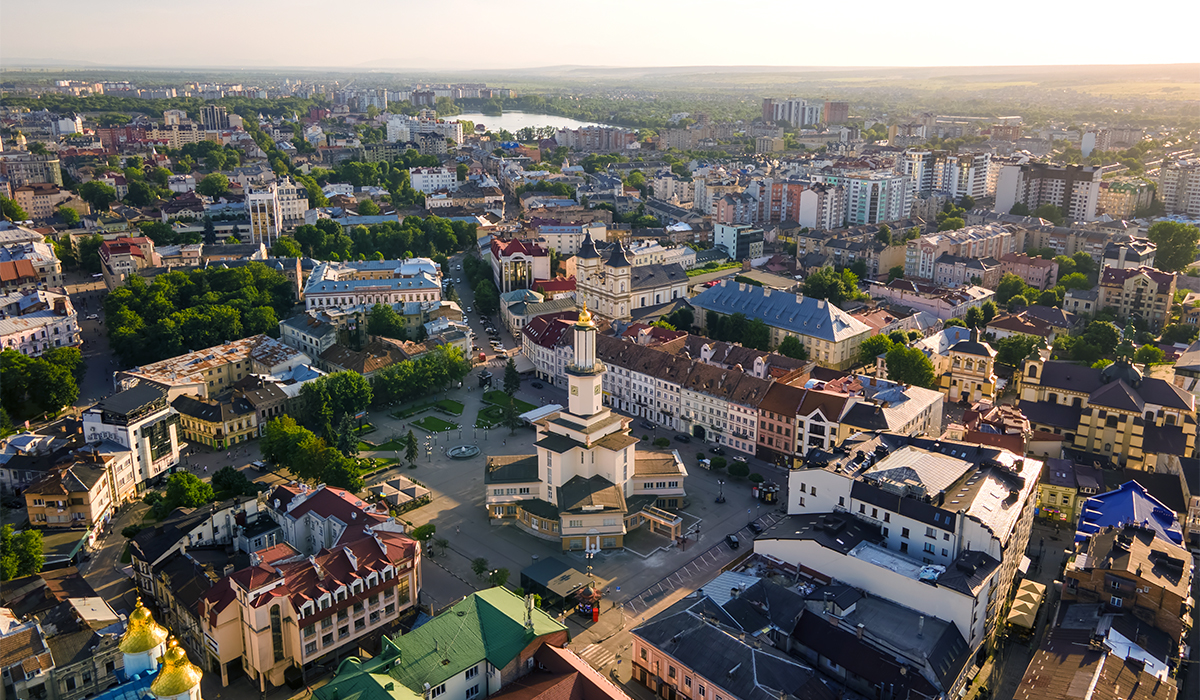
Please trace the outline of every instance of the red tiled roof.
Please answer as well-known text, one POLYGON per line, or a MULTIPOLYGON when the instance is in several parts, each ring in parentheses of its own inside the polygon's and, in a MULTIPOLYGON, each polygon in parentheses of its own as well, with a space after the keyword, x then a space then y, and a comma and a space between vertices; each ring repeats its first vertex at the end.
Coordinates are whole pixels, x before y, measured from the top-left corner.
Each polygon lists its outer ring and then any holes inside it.
POLYGON ((530 242, 524 242, 519 239, 511 239, 507 240, 493 239, 491 245, 491 251, 494 258, 507 257, 519 253, 537 257, 544 256, 548 254, 546 250, 530 242))
POLYGON ((546 280, 535 280, 533 289, 542 293, 556 293, 576 290, 576 281, 574 277, 568 278, 559 277, 554 279, 546 280))
POLYGON ((353 494, 343 489, 324 487, 311 492, 305 499, 292 509, 286 511, 289 516, 297 519, 310 512, 324 518, 334 517, 349 526, 356 523, 375 524, 386 522, 388 517, 381 514, 367 512, 368 504, 353 494))
POLYGON ((20 259, 21 260, 7 261, 0 262, 0 282, 10 282, 26 278, 37 278, 37 275, 30 260, 20 259))
POLYGON ((553 348, 558 346, 564 334, 577 316, 577 312, 571 311, 566 311, 537 316, 526 325, 522 331, 523 335, 531 342, 545 348, 553 348))

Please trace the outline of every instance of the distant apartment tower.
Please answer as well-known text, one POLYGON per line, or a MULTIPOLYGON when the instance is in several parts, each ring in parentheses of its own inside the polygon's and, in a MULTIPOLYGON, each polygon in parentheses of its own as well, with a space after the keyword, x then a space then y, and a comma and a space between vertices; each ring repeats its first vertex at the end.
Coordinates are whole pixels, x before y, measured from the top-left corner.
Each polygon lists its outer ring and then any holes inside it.
POLYGON ((284 219, 277 183, 273 182, 264 184, 253 184, 246 188, 246 211, 250 221, 251 229, 249 242, 256 243, 261 242, 269 248, 281 233, 284 219))
POLYGON ((1163 166, 1160 171, 1158 187, 1158 196, 1167 214, 1184 214, 1192 218, 1200 218, 1200 158, 1183 161, 1176 161, 1163 166))
POLYGON ((791 98, 784 100, 776 100, 772 98, 765 98, 763 104, 763 123, 773 123, 784 120, 793 126, 813 125, 821 123, 824 103, 816 102, 809 102, 803 99, 791 98))
POLYGON ((956 199, 966 195, 973 197, 987 196, 987 183, 991 154, 986 152, 958 154, 936 151, 910 150, 905 152, 901 170, 912 179, 916 195, 934 192, 943 192, 956 199))
POLYGON ((1154 186, 1150 183, 1139 178, 1125 178, 1117 180, 1109 180, 1101 182, 1098 200, 1098 214, 1106 214, 1115 219, 1132 219, 1135 211, 1151 204, 1154 197, 1154 186))
POLYGON ((225 108, 218 105, 207 104, 200 108, 200 121, 205 130, 222 130, 230 128, 230 122, 228 114, 225 108))
POLYGON ((0 174, 8 178, 10 186, 14 188, 28 184, 45 183, 52 183, 61 187, 63 183, 60 160, 57 156, 49 155, 41 155, 19 152, 0 153, 0 174))
POLYGON ((843 124, 849 121, 849 104, 845 102, 841 102, 825 101, 823 109, 825 123, 831 125, 843 124))
POLYGON ((854 173, 843 175, 821 175, 825 183, 841 187, 844 193, 844 210, 845 222, 849 225, 874 224, 908 218, 912 207, 913 187, 912 181, 907 175, 889 172, 879 171, 854 173))
POLYGON ((1015 204, 1022 203, 1032 211, 1045 204, 1050 204, 1060 207, 1071 221, 1091 221, 1096 219, 1102 169, 1090 166, 1068 165, 1064 166, 1042 163, 1028 163, 1003 167, 997 179, 994 210, 999 213, 1008 213, 1015 204))

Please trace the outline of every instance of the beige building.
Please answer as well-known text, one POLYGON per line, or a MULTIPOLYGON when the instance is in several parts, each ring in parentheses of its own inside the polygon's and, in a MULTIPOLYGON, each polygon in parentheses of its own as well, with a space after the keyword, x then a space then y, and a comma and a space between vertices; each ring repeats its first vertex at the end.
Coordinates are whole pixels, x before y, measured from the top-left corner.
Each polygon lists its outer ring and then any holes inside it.
POLYGON ((188 443, 203 445, 213 450, 223 450, 258 436, 258 411, 240 392, 225 392, 212 398, 203 398, 187 395, 178 396, 171 405, 180 415, 179 425, 188 443))
POLYGON ((628 258, 624 245, 619 241, 611 246, 607 259, 602 257, 589 234, 585 238, 577 255, 577 297, 596 311, 598 315, 612 319, 629 319, 637 309, 657 306, 687 297, 688 276, 680 263, 635 266, 628 258))
POLYGON ((960 340, 948 348, 949 361, 947 369, 939 378, 939 387, 952 403, 958 401, 974 403, 980 401, 992 401, 995 396, 996 379, 995 368, 995 360, 996 352, 988 343, 980 341, 977 330, 972 330, 969 339, 960 340))
POLYGON ((115 507, 114 496, 115 489, 110 480, 110 475, 103 462, 86 461, 80 460, 51 470, 28 486, 24 494, 30 521, 36 527, 62 528, 73 527, 91 527, 108 521, 115 507))
POLYGON ((91 212, 86 203, 74 197, 72 193, 59 187, 52 183, 34 183, 17 187, 13 192, 13 198, 22 209, 33 219, 47 219, 53 216, 57 208, 65 203, 82 215, 91 212))
POLYGON ((1098 308, 1113 307, 1121 318, 1136 316, 1142 318, 1153 330, 1159 330, 1170 320, 1176 285, 1176 275, 1143 266, 1136 268, 1105 267, 1100 278, 1098 308))
POLYGON ((268 375, 282 374, 299 366, 311 364, 312 360, 305 354, 265 335, 258 335, 119 372, 115 378, 122 387, 131 385, 137 380, 142 380, 163 388, 169 401, 183 394, 204 397, 221 393, 251 374, 268 375))
POLYGON ((1101 182, 1097 205, 1097 214, 1106 214, 1115 219, 1133 219, 1134 212, 1149 205, 1154 199, 1155 187, 1148 181, 1138 178, 1123 178, 1114 180, 1105 180, 1101 182))
POLYGON ((208 667, 220 670, 222 685, 229 684, 232 672, 243 671, 262 692, 284 685, 285 671, 294 666, 309 670, 318 665, 334 668, 347 656, 355 655, 364 637, 394 630, 398 619, 415 607, 421 584, 421 545, 403 533, 363 527, 357 537, 344 537, 335 549, 323 549, 307 558, 285 543, 252 554, 251 565, 220 580, 200 601, 201 622, 207 645, 208 667))

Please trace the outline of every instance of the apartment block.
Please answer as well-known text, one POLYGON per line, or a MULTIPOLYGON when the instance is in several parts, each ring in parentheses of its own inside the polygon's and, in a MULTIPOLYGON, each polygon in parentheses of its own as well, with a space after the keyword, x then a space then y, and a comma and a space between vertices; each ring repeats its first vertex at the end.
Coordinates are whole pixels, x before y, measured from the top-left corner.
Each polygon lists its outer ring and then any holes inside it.
POLYGON ((1039 257, 1032 258, 1023 253, 1009 253, 999 258, 1001 274, 1015 274, 1029 285, 1042 290, 1052 287, 1056 284, 1059 275, 1058 263, 1053 260, 1049 260, 1039 257))
POLYGON ((1123 318, 1136 317, 1143 319, 1153 330, 1160 330, 1170 320, 1176 286, 1176 273, 1162 272, 1151 267, 1142 266, 1134 268, 1105 267, 1101 275, 1098 289, 1100 294, 1099 302, 1100 308, 1110 306, 1116 309, 1118 316, 1123 318))
POLYGON ((168 404, 166 391, 149 383, 140 382, 99 401, 82 414, 83 438, 89 443, 106 440, 116 443, 132 451, 138 494, 150 487, 149 481, 159 482, 179 463, 181 435, 178 414, 168 404))
POLYGON ((54 155, 40 155, 28 153, 21 151, 0 151, 0 175, 7 177, 12 187, 17 188, 27 184, 48 183, 63 187, 60 159, 54 155))
POLYGON ((1020 165, 1007 165, 1002 168, 997 181, 994 211, 1007 214, 1016 203, 1024 204, 1031 212, 1046 204, 1051 204, 1061 208, 1070 221, 1092 221, 1096 219, 1102 172, 1101 167, 1070 165, 1063 166, 1043 163, 1027 163, 1020 165))
POLYGON ((956 230, 929 234, 907 242, 905 253, 905 276, 914 279, 934 279, 936 275, 936 263, 940 256, 948 254, 960 257, 977 259, 988 258, 1001 259, 1005 256, 1023 250, 1025 245, 1025 230, 1018 226, 989 223, 956 230))
POLYGON ((1200 219, 1200 159, 1191 159, 1171 162, 1163 165, 1160 169, 1157 196, 1164 206, 1165 211, 1169 214, 1183 214, 1193 219, 1200 219))
POLYGON ((1125 178, 1101 181, 1097 204, 1097 215, 1105 214, 1115 219, 1132 219, 1135 212, 1150 205, 1153 201, 1155 193, 1155 186, 1148 181, 1138 178, 1125 178))

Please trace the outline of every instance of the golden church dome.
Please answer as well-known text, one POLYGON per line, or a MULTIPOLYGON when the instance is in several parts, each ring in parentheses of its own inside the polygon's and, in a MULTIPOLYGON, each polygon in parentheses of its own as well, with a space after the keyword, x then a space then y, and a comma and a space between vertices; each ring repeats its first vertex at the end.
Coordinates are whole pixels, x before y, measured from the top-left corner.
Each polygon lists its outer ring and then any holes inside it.
POLYGON ((577 323, 578 326, 594 326, 591 313, 588 311, 586 301, 585 301, 582 306, 577 323))
POLYGON ((172 697, 186 693, 200 683, 203 673, 200 668, 191 663, 186 653, 179 645, 176 639, 172 636, 168 642, 168 647, 162 658, 162 667, 151 684, 150 690, 157 698, 172 697))
POLYGON ((121 639, 119 646, 120 651, 127 654, 138 654, 152 650, 166 641, 169 635, 168 630, 155 622, 151 613, 143 604, 139 596, 134 610, 130 615, 127 622, 127 628, 121 639))

